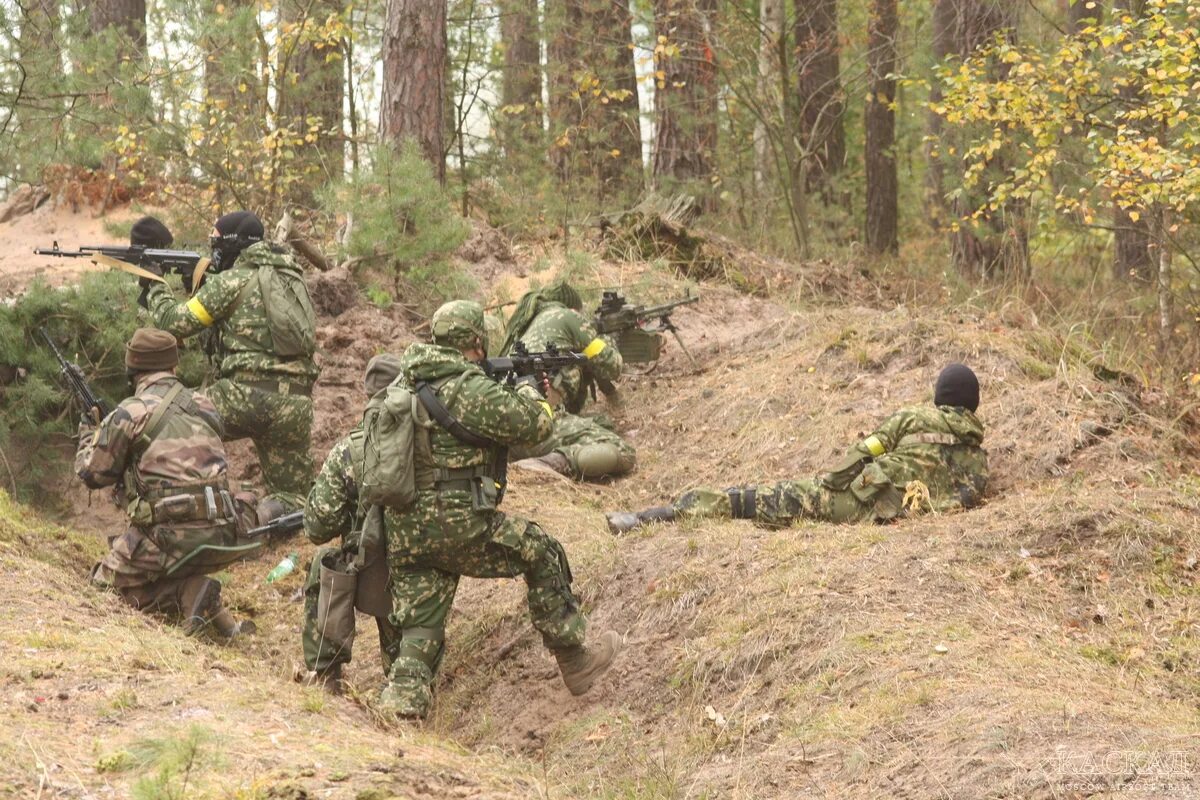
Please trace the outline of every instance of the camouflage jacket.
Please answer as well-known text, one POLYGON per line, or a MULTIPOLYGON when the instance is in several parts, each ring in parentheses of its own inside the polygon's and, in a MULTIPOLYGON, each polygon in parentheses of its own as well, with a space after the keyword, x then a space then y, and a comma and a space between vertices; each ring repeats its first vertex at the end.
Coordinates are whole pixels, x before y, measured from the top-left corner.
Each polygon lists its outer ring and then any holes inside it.
POLYGON ((309 494, 305 507, 304 529, 307 536, 314 544, 324 544, 336 537, 345 535, 354 529, 358 514, 358 485, 353 466, 362 459, 362 429, 361 424, 336 443, 330 450, 309 494))
POLYGON ((134 396, 124 400, 100 424, 98 430, 87 424, 81 424, 75 471, 86 485, 94 489, 114 485, 124 477, 130 500, 149 495, 159 497, 173 489, 210 486, 217 488, 226 488, 227 458, 221 439, 223 428, 215 408, 208 399, 183 388, 175 400, 175 411, 162 416, 158 432, 152 440, 146 441, 147 427, 167 394, 179 382, 170 372, 153 372, 140 378, 134 396))
POLYGON ((263 264, 281 267, 294 266, 289 256, 275 251, 270 243, 262 242, 243 250, 231 269, 206 276, 194 296, 180 304, 163 283, 153 283, 147 294, 147 305, 156 327, 169 331, 181 339, 203 332, 209 337, 210 350, 216 363, 219 377, 237 380, 291 380, 310 387, 319 373, 315 362, 309 358, 282 358, 275 355, 261 291, 257 280, 258 268, 263 264))
POLYGON ((984 434, 983 425, 971 411, 962 408, 925 406, 913 406, 896 411, 873 433, 849 449, 841 463, 820 479, 827 487, 837 490, 849 488, 857 494, 868 490, 872 481, 889 481, 900 492, 904 492, 912 481, 921 481, 929 490, 931 504, 935 510, 977 506, 986 490, 988 475, 987 453, 981 446, 984 434))
POLYGON ((519 339, 531 352, 544 350, 551 342, 560 349, 584 353, 589 358, 585 370, 574 367, 561 371, 554 381, 554 387, 563 394, 565 407, 576 414, 587 403, 589 386, 592 380, 615 382, 619 379, 623 363, 619 350, 598 334, 592 322, 580 313, 553 301, 536 316, 519 339))
POLYGON ((536 444, 551 435, 553 424, 549 404, 531 397, 537 393, 527 387, 517 390, 488 378, 479 366, 468 362, 456 349, 419 343, 410 346, 402 356, 401 381, 411 391, 421 382, 433 384, 439 398, 452 416, 471 432, 496 442, 496 448, 479 448, 462 442, 438 424, 429 429, 428 450, 419 446, 416 451, 418 484, 451 480, 456 482, 419 490, 417 506, 437 506, 441 511, 452 507, 488 511, 495 509, 499 487, 489 477, 502 471, 505 447, 523 444, 536 444), (465 481, 474 481, 473 490, 463 486, 465 481))

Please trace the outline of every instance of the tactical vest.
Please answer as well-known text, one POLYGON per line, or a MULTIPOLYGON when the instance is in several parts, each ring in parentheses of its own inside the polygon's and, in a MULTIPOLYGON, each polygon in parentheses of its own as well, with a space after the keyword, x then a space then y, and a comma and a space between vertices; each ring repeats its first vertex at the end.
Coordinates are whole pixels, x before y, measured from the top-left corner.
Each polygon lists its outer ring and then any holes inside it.
POLYGON ((141 397, 152 396, 162 398, 151 413, 141 433, 132 444, 127 463, 125 478, 129 517, 134 524, 144 526, 205 520, 215 522, 235 518, 236 511, 225 480, 185 480, 146 482, 138 468, 143 457, 152 445, 163 440, 177 440, 187 447, 223 447, 218 433, 201 416, 192 392, 175 378, 157 381, 146 388, 141 397))

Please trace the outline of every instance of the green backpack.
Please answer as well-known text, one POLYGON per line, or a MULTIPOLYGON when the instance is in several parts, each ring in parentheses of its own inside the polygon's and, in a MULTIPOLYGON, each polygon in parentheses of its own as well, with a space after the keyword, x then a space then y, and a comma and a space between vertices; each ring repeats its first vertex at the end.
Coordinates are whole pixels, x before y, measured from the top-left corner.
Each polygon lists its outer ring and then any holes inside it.
MULTIPOLYGON (((363 419, 363 431, 362 464, 358 467, 359 487, 359 502, 362 507, 381 505, 398 510, 404 510, 413 504, 416 498, 416 467, 414 455, 417 447, 418 429, 426 430, 433 424, 416 394, 401 385, 393 384, 377 394, 368 402, 363 419)), ((420 437, 428 448, 428 433, 420 437)))
POLYGON ((264 265, 259 268, 258 278, 275 354, 284 358, 298 357, 311 358, 316 351, 315 334, 315 315, 307 287, 299 270, 290 266, 286 268, 264 265))

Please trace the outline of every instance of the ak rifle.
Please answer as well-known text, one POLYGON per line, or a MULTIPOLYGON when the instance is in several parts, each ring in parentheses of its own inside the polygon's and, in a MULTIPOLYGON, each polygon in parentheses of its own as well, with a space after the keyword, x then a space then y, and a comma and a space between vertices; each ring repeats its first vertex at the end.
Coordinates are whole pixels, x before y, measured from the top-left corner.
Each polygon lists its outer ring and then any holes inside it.
POLYGON ((286 536, 301 529, 304 523, 304 510, 287 513, 278 517, 264 525, 246 531, 245 538, 255 538, 265 536, 276 538, 286 536))
POLYGON ((670 332, 695 367, 696 361, 684 344, 671 317, 672 313, 681 306, 699 302, 699 297, 688 294, 681 299, 654 306, 634 306, 620 293, 614 290, 604 292, 593 321, 598 333, 613 337, 624 360, 630 363, 651 363, 659 359, 661 343, 659 333, 670 332))
POLYGON ((115 265, 105 263, 107 259, 115 260, 144 270, 152 266, 162 273, 173 272, 180 275, 185 289, 190 293, 193 291, 193 281, 197 266, 205 257, 193 251, 148 248, 141 245, 118 246, 98 245, 84 245, 75 250, 66 250, 61 248, 58 242, 54 240, 52 248, 35 248, 35 254, 66 258, 88 258, 109 266, 115 265))
POLYGON ((39 327, 38 332, 53 354, 58 362, 62 376, 66 379, 70 391, 80 406, 84 416, 97 424, 111 412, 111 406, 94 391, 84 376, 81 368, 76 364, 67 360, 54 342, 46 328, 39 327))
POLYGON ((560 350, 551 342, 543 352, 529 352, 524 344, 519 341, 514 344, 512 352, 509 356, 489 358, 483 362, 483 370, 492 379, 512 385, 531 378, 535 380, 539 387, 546 381, 549 376, 569 367, 584 364, 588 358, 581 353, 560 350))

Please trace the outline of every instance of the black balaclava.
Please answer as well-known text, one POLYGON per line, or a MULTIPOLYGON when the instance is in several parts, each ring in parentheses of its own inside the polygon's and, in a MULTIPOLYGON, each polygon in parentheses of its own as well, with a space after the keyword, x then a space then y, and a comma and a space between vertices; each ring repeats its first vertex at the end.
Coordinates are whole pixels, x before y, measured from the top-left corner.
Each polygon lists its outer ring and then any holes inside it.
POLYGON ((940 372, 935 385, 934 405, 941 406, 961 407, 976 412, 979 402, 979 384, 976 374, 968 367, 958 362, 947 366, 940 372))
POLYGON ((142 246, 149 249, 164 249, 169 247, 174 241, 172 234, 165 224, 153 216, 144 216, 134 223, 130 231, 130 244, 134 246, 142 246))
POLYGON ((264 228, 257 216, 248 211, 236 211, 222 216, 213 224, 217 234, 209 238, 212 249, 213 270, 218 271, 232 267, 238 256, 244 249, 263 240, 264 228))

